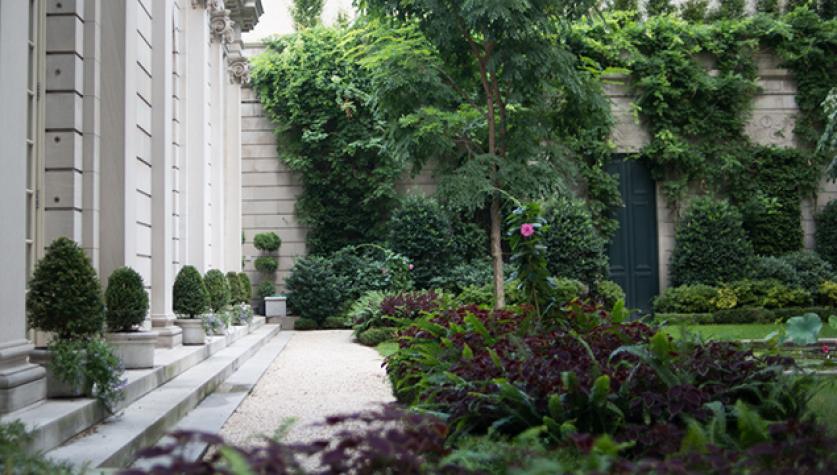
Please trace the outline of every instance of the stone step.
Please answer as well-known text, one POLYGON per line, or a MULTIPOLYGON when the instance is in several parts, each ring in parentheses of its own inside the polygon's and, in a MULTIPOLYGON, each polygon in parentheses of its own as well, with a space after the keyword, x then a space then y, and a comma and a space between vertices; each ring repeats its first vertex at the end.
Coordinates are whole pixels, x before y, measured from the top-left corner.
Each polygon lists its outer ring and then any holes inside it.
MULTIPOLYGON (((219 433, 223 426, 253 389, 271 364, 282 351, 294 333, 282 331, 270 341, 225 381, 216 391, 205 398, 200 404, 181 420, 169 432, 182 430, 219 433)), ((206 443, 192 442, 180 448, 180 455, 191 462, 203 457, 207 449, 206 443)), ((131 467, 147 470, 151 469, 155 464, 166 463, 169 457, 157 457, 159 458, 137 460, 131 467)), ((172 440, 166 435, 157 445, 169 444, 172 440)))
POLYGON ((194 408, 209 394, 219 387, 235 370, 239 368, 280 331, 277 325, 265 325, 214 354, 201 363, 191 368, 135 401, 118 414, 108 418, 88 432, 80 435, 46 454, 51 459, 68 462, 76 466, 103 467, 124 467, 133 462, 135 451, 153 444, 194 408))
MULTIPOLYGON (((0 418, 0 423, 7 423, 18 420, 24 424, 33 438, 28 450, 33 451, 47 451, 59 446, 66 441, 101 421, 108 415, 102 405, 93 399, 85 398, 74 399, 49 399, 6 415, 0 418)), ((124 398, 116 407, 117 413, 140 398, 215 354, 241 338, 265 325, 265 318, 255 318, 251 327, 230 327, 228 335, 209 337, 205 346, 185 346, 168 349, 155 349, 155 367, 151 369, 125 371, 126 385, 124 389, 124 398)))

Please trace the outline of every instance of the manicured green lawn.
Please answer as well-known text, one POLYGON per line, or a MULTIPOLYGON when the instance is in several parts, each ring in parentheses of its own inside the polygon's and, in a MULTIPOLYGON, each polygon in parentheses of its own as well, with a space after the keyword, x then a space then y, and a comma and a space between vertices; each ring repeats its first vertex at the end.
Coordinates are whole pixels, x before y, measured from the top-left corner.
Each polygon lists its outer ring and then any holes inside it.
POLYGON ((379 344, 374 348, 384 357, 387 357, 395 353, 398 349, 398 344, 395 342, 383 342, 379 344))
MULTIPOLYGON (((766 337, 772 332, 778 330, 779 326, 771 324, 713 324, 711 325, 676 325, 664 327, 664 330, 675 338, 681 337, 684 331, 699 335, 706 340, 714 339, 719 340, 762 339, 766 337)), ((820 334, 820 338, 837 338, 837 331, 824 324, 823 329, 820 334)))
POLYGON ((821 388, 810 401, 809 406, 819 421, 826 426, 829 432, 833 436, 837 436, 837 381, 832 377, 827 379, 821 388))

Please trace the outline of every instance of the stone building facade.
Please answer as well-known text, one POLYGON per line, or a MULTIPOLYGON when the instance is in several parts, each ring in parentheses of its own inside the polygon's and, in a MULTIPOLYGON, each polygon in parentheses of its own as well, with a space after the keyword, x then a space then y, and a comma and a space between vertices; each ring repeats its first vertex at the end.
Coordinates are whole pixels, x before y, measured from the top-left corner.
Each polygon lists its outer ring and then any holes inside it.
MULTIPOLYGON (((243 147, 242 202, 242 222, 246 241, 244 247, 245 270, 251 273, 251 279, 259 278, 252 266, 252 261, 258 253, 252 246, 252 238, 257 232, 276 231, 283 240, 276 283, 280 290, 296 258, 305 255, 305 227, 299 223, 294 211, 296 198, 302 189, 299 180, 278 157, 272 124, 266 117, 257 98, 251 90, 244 90, 242 106, 243 147)), ((746 127, 747 134, 755 143, 785 147, 796 146, 793 131, 798 110, 795 101, 796 87, 791 73, 780 66, 777 58, 768 52, 761 52, 758 57, 760 93, 755 98, 751 117, 746 127)), ((649 134, 643 124, 637 122, 632 112, 633 97, 626 77, 612 77, 604 89, 612 105, 612 111, 615 122, 611 137, 617 154, 627 154, 639 151, 649 140, 649 134)), ((655 229, 648 234, 656 236, 656 268, 652 272, 658 282, 657 291, 667 288, 669 280, 669 261, 674 244, 675 218, 658 187, 655 199, 655 229)), ((813 247, 814 222, 813 217, 815 211, 837 197, 837 185, 824 181, 816 200, 804 200, 802 221, 806 247, 813 247)), ((434 189, 432 174, 426 171, 414 178, 402 180, 400 188, 432 193, 434 189)), ((258 54, 264 47, 249 44, 245 51, 246 55, 258 54)))
POLYGON ((0 279, 0 415, 44 398, 43 369, 27 362, 32 340, 27 338, 25 300, 27 279, 46 245, 59 236, 71 237, 85 250, 103 281, 119 266, 131 266, 141 274, 150 292, 151 310, 147 324, 159 332, 158 343, 165 346, 179 345, 180 329, 173 326, 171 286, 180 267, 190 263, 203 272, 212 268, 237 271, 241 269, 241 86, 248 81, 248 64, 242 53, 241 33, 252 30, 263 10, 261 0, 3 0, 0 4, 0 152, 5 171, 0 176, 0 259, 3 269, 0 279))

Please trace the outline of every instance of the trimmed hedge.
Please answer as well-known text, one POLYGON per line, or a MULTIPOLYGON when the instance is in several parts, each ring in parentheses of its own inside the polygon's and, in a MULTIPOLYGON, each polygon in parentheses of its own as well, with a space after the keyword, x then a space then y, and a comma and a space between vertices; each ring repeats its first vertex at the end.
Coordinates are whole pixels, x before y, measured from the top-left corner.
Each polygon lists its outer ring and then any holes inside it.
POLYGON ((254 247, 265 252, 275 252, 281 247, 281 239, 276 233, 272 232, 258 233, 254 237, 254 247))
POLYGON ((837 200, 833 200, 826 205, 815 217, 816 227, 815 240, 817 253, 834 267, 837 268, 837 200))
POLYGON ((544 243, 547 247, 548 271, 554 276, 579 280, 589 286, 608 275, 608 258, 606 252, 606 242, 595 229, 591 213, 584 201, 573 198, 562 197, 545 204, 544 216, 549 227, 544 243))
POLYGON ((296 320, 294 324, 294 330, 305 331, 311 330, 315 330, 319 328, 319 326, 317 322, 313 320, 304 318, 299 318, 301 319, 296 320))
POLYGON ((772 324, 779 320, 783 322, 795 316, 811 313, 818 314, 821 318, 826 319, 831 315, 837 314, 837 307, 792 307, 780 309, 767 309, 760 307, 749 307, 721 310, 711 313, 658 313, 654 315, 654 321, 659 323, 695 325, 700 324, 772 324))
POLYGON ((357 335, 357 339, 362 345, 374 347, 381 343, 394 340, 395 336, 396 328, 386 327, 373 327, 357 335))

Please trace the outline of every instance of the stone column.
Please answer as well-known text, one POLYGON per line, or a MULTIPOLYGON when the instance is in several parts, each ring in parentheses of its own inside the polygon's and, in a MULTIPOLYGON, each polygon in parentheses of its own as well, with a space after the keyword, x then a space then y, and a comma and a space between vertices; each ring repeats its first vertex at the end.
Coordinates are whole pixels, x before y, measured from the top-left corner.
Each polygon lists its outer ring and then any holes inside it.
POLYGON ((172 307, 172 289, 174 281, 174 270, 171 264, 173 256, 173 176, 171 171, 173 158, 172 139, 172 126, 173 106, 171 98, 173 93, 172 55, 173 35, 173 0, 154 0, 152 32, 153 37, 152 66, 154 73, 152 81, 152 153, 154 164, 152 171, 152 274, 151 311, 152 327, 158 332, 157 346, 168 348, 179 346, 182 341, 182 329, 174 325, 174 315, 172 307))
POLYGON ((102 121, 101 126, 101 195, 106 198, 101 201, 101 222, 106 224, 101 228, 100 245, 100 274, 104 280, 119 266, 136 266, 137 229, 137 178, 134 172, 137 158, 137 64, 138 54, 137 13, 138 3, 134 1, 108 1, 102 1, 102 58, 101 73, 104 80, 101 84, 102 121))
POLYGON ((226 270, 242 271, 242 249, 241 234, 242 230, 241 207, 241 106, 241 92, 242 82, 246 83, 248 79, 248 62, 240 53, 240 30, 237 34, 239 39, 231 45, 227 58, 227 64, 229 79, 225 85, 225 98, 226 102, 224 123, 225 139, 225 168, 224 172, 225 190, 225 221, 224 225, 225 237, 224 263, 226 270))
POLYGON ((26 338, 26 320, 25 301, 27 272, 25 247, 27 214, 25 186, 27 182, 27 94, 28 34, 29 20, 28 2, 0 2, 0 64, 4 65, 0 70, 0 102, 3 106, 3 112, 0 116, 0 145, 3 155, 3 170, 0 174, 0 219, 4 225, 0 235, 0 259, 3 269, 0 273, 0 329, 0 414, 8 413, 44 399, 46 392, 43 368, 28 362, 28 354, 32 346, 26 338))
POLYGON ((101 0, 85 0, 84 49, 84 63, 83 140, 82 227, 82 246, 90 257, 95 269, 99 270, 100 224, 99 218, 100 208, 100 194, 101 86, 101 0))

